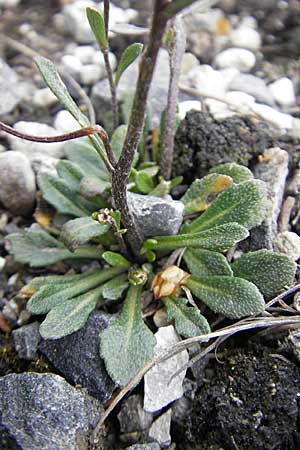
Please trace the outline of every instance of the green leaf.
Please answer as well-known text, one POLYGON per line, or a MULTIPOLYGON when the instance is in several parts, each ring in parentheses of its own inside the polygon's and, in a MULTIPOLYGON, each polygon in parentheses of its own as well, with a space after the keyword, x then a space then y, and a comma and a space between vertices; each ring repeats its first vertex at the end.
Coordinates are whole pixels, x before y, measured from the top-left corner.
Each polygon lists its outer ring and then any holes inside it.
POLYGON ((82 328, 88 319, 90 314, 95 308, 99 299, 101 298, 101 290, 95 289, 91 291, 79 296, 63 302, 63 303, 55 307, 48 313, 46 318, 42 323, 40 327, 40 334, 45 339, 58 339, 68 335, 82 328))
POLYGON ((122 295, 124 291, 128 288, 129 284, 128 280, 124 279, 121 279, 115 278, 105 283, 102 287, 102 295, 104 299, 111 300, 118 300, 122 295))
POLYGON ((105 330, 100 333, 100 353, 105 362, 106 368, 113 380, 119 385, 125 385, 154 354, 154 348, 156 341, 152 333, 145 324, 142 318, 141 309, 141 298, 142 286, 135 286, 131 285, 128 292, 122 311, 115 321, 110 324, 105 330))
POLYGON ((119 125, 113 133, 111 140, 111 147, 117 161, 118 161, 120 157, 127 132, 127 125, 119 125))
POLYGON ((175 327, 178 333, 183 336, 187 338, 209 333, 210 331, 210 327, 205 317, 201 314, 199 309, 193 306, 187 306, 187 299, 178 297, 163 297, 162 300, 167 308, 168 320, 175 320, 175 327))
POLYGON ((84 293, 99 286, 106 281, 120 274, 124 271, 124 268, 116 267, 108 269, 92 271, 87 275, 83 274, 80 278, 75 281, 64 284, 56 285, 44 285, 37 293, 32 296, 27 305, 28 310, 33 314, 44 314, 48 312, 53 308, 65 301, 84 293))
POLYGON ((103 253, 102 257, 109 265, 113 266, 117 266, 126 268, 130 267, 131 263, 125 257, 119 253, 115 252, 107 251, 103 253))
POLYGON ((143 44, 139 43, 134 43, 132 44, 126 48, 122 55, 117 68, 115 76, 115 85, 117 85, 123 73, 136 59, 141 53, 143 49, 143 44))
POLYGON ((84 174, 78 165, 69 161, 65 160, 60 160, 57 164, 56 166, 57 172, 60 178, 62 178, 70 190, 79 193, 80 189, 80 184, 82 177, 83 179, 84 174))
POLYGON ((58 210, 60 213, 67 214, 77 217, 85 216, 90 214, 93 210, 87 208, 82 199, 72 190, 69 187, 63 180, 47 174, 42 174, 38 176, 38 182, 39 186, 42 191, 44 199, 58 210))
POLYGON ((97 41, 101 50, 104 51, 106 50, 108 46, 105 27, 105 23, 103 18, 99 11, 93 8, 89 7, 86 8, 86 13, 90 26, 97 41))
POLYGON ((195 249, 191 248, 186 250, 183 257, 186 264, 189 272, 193 275, 197 277, 209 275, 223 275, 232 276, 233 274, 232 270, 224 255, 220 253, 208 250, 200 249, 195 249))
POLYGON ((61 104, 65 107, 78 122, 82 127, 89 126, 89 121, 85 115, 81 112, 79 108, 74 101, 69 93, 58 72, 54 64, 49 60, 41 56, 37 56, 35 59, 38 68, 44 80, 48 86, 57 98, 61 104))
MULTIPOLYGON (((81 280, 89 276, 91 272, 85 272, 85 273, 58 275, 41 276, 33 278, 27 285, 22 288, 22 292, 26 295, 32 295, 39 289, 47 285, 52 285, 54 286, 70 284, 70 285, 74 282, 81 280)), ((58 290, 62 288, 59 286, 58 290)))
POLYGON ((231 266, 234 274, 234 276, 246 279, 256 285, 265 297, 270 298, 287 286, 289 286, 293 283, 297 266, 288 256, 263 249, 255 252, 250 252, 244 255, 233 263, 231 266))
POLYGON ((183 233, 193 233, 209 229, 217 225, 233 222, 236 222, 245 227, 249 230, 254 227, 259 225, 265 217, 266 193, 266 186, 264 182, 259 180, 250 180, 238 184, 234 184, 218 196, 201 216, 183 227, 183 233))
POLYGON ((146 173, 147 172, 141 171, 137 171, 135 174, 135 182, 136 186, 141 193, 146 194, 150 193, 154 188, 154 182, 151 176, 146 173))
POLYGON ((197 212, 204 211, 208 207, 210 202, 213 201, 209 197, 217 194, 223 191, 227 188, 232 184, 232 180, 229 176, 218 174, 210 174, 201 179, 197 179, 194 181, 181 199, 181 200, 185 205, 184 214, 191 214, 197 212))
POLYGON ((232 178, 234 183, 240 183, 248 180, 253 179, 253 174, 247 167, 240 165, 236 163, 225 163, 220 165, 219 165, 210 169, 209 173, 221 174, 226 175, 232 178))
POLYGON ((104 203, 105 204, 104 200, 100 197, 104 192, 106 190, 110 188, 111 187, 111 183, 106 181, 104 181, 100 178, 96 178, 91 176, 87 177, 83 177, 80 183, 80 191, 81 195, 87 198, 93 198, 98 199, 98 203, 101 202, 101 206, 98 208, 103 207, 104 203))
POLYGON ((239 318, 252 315, 257 314, 263 311, 265 306, 263 296, 254 284, 241 278, 226 276, 220 276, 216 275, 197 278, 193 276, 189 277, 185 283, 192 293, 206 304, 211 309, 216 313, 220 313, 229 318, 239 318))
POLYGON ((68 259, 91 258, 100 259, 102 252, 96 247, 86 247, 79 249, 74 252, 70 252, 64 245, 46 232, 41 229, 39 230, 26 230, 21 233, 14 233, 7 236, 10 248, 10 252, 18 262, 25 264, 29 264, 30 267, 41 267, 46 266, 68 259))
POLYGON ((86 243, 91 239, 106 233, 110 229, 110 225, 106 224, 101 224, 97 222, 90 217, 80 217, 67 222, 62 228, 60 236, 60 240, 73 252, 76 248, 86 243))
POLYGON ((196 248, 201 248, 213 251, 224 252, 240 241, 246 238, 249 234, 246 228, 236 223, 225 223, 224 225, 220 225, 205 231, 191 234, 184 234, 165 236, 158 236, 147 240, 143 246, 143 250, 173 250, 179 248, 189 247, 196 248))

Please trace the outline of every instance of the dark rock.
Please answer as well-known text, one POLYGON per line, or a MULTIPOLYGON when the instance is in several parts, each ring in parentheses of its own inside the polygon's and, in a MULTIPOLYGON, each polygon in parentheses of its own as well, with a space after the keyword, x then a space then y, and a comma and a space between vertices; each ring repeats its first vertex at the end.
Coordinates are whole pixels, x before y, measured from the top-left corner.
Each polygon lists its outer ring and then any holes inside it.
POLYGON ((99 402, 86 394, 72 387, 60 376, 51 374, 24 373, 22 374, 10 374, 0 379, 0 409, 1 413, 0 426, 0 448, 7 450, 39 450, 43 449, 52 450, 78 450, 88 448, 88 436, 91 428, 95 426, 103 410, 99 402))
POLYGON ((22 326, 21 328, 17 329, 12 332, 15 348, 20 358, 28 360, 35 360, 36 354, 41 337, 39 331, 39 322, 35 322, 30 324, 22 326))
POLYGON ((182 223, 183 217, 184 204, 179 201, 175 201, 171 199, 167 200, 158 197, 147 195, 142 195, 130 192, 128 192, 128 201, 129 207, 137 222, 146 237, 162 235, 172 235, 177 234, 182 223))
POLYGON ((54 367, 58 370, 65 376, 67 380, 76 385, 80 385, 88 390, 89 394, 94 396, 104 402, 109 399, 115 387, 113 382, 107 373, 103 361, 100 357, 99 350, 99 333, 108 326, 112 316, 102 312, 94 311, 89 318, 84 328, 63 338, 55 340, 43 340, 39 346, 40 351, 47 357, 54 367))
POLYGON ((120 425, 120 429, 122 433, 128 433, 140 431, 147 429, 151 424, 153 419, 152 414, 147 412, 143 410, 142 401, 141 397, 138 395, 131 395, 122 405, 120 412, 118 414, 118 418, 120 425))
POLYGON ((274 142, 274 137, 270 128, 264 123, 255 123, 249 119, 236 116, 219 121, 215 120, 210 114, 196 111, 191 111, 181 123, 176 134, 175 141, 175 152, 173 164, 173 176, 182 175, 185 177, 185 182, 190 182, 196 177, 200 178, 207 174, 208 170, 212 167, 219 164, 227 162, 234 162, 245 165, 249 165, 250 161, 261 153, 266 148, 272 147, 274 142))
POLYGON ((133 445, 129 447, 128 447, 124 450, 160 450, 160 446, 156 443, 152 443, 154 442, 150 443, 140 444, 133 445))

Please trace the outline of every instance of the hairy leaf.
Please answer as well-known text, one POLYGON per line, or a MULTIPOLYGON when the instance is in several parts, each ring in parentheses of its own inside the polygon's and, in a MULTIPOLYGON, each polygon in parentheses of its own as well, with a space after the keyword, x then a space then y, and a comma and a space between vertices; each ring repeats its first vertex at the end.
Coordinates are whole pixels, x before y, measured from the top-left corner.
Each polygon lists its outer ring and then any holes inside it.
POLYGON ((184 234, 165 236, 158 236, 147 240, 144 244, 143 249, 150 250, 173 250, 179 248, 189 247, 196 248, 201 248, 209 250, 222 252, 227 250, 240 241, 246 238, 249 234, 246 228, 236 223, 225 223, 225 224, 214 227, 205 231, 191 234, 184 234))
POLYGON ((117 85, 121 77, 124 72, 136 59, 141 53, 143 49, 143 44, 139 43, 134 43, 132 44, 126 48, 122 55, 117 68, 115 76, 115 85, 117 85))
POLYGON ((91 258, 100 259, 102 252, 96 247, 86 247, 79 249, 74 252, 70 252, 64 245, 46 232, 42 230, 27 230, 21 233, 15 233, 11 234, 7 237, 10 247, 10 253, 14 255, 15 260, 24 264, 29 264, 30 267, 41 267, 46 266, 68 259, 91 258))
POLYGON ((205 317, 201 314, 199 309, 193 306, 187 306, 187 299, 178 297, 165 297, 162 299, 167 309, 168 319, 175 321, 175 327, 178 333, 186 338, 193 337, 198 335, 205 334, 210 332, 210 327, 205 317))
POLYGON ((125 385, 137 372, 154 354, 155 338, 142 319, 141 310, 141 295, 142 287, 131 285, 128 292, 122 311, 116 320, 100 333, 100 353, 105 362, 106 367, 108 372, 114 381, 120 385, 125 385))
POLYGON ((120 266, 125 268, 129 268, 131 264, 124 256, 119 253, 115 252, 108 251, 104 252, 102 256, 105 261, 112 266, 120 266))
POLYGON ((223 275, 232 276, 233 272, 225 256, 220 253, 208 250, 202 249, 195 249, 191 248, 186 250, 183 257, 188 269, 191 274, 197 277, 209 275, 223 275))
POLYGON ((250 180, 238 184, 234 184, 218 196, 201 216, 183 227, 183 233, 193 233, 209 229, 217 225, 233 222, 236 222, 248 229, 250 229, 260 224, 264 218, 265 214, 266 188, 265 183, 259 180, 250 180))
POLYGON ((238 164, 236 163, 225 163, 214 167, 210 169, 209 173, 220 174, 226 175, 232 178, 234 183, 240 183, 248 180, 253 179, 253 175, 251 171, 246 167, 238 164))
POLYGON ((69 161, 65 160, 60 160, 57 164, 56 166, 57 172, 60 178, 62 178, 64 182, 68 187, 71 190, 77 193, 79 193, 80 189, 80 182, 84 175, 84 174, 78 165, 69 161))
POLYGON ((106 50, 108 45, 107 42, 105 26, 104 18, 103 17, 99 11, 93 8, 89 7, 86 8, 86 13, 90 26, 97 41, 101 50, 104 51, 106 50))
POLYGON ((118 160, 121 154, 124 142, 126 137, 127 131, 127 125, 120 125, 113 133, 111 140, 111 147, 117 160, 118 160))
POLYGON ((193 276, 189 277, 185 283, 192 293, 201 300, 215 312, 220 313, 229 318, 239 318, 260 313, 264 310, 264 300, 262 295, 256 286, 252 283, 244 279, 234 277, 233 276, 209 276, 197 278, 193 276))
POLYGON ((201 179, 196 179, 191 185, 181 199, 185 206, 184 213, 189 214, 206 210, 212 200, 208 198, 221 192, 227 188, 233 183, 232 178, 226 175, 216 174, 211 174, 206 176, 201 179))
POLYGON ((106 233, 110 229, 110 225, 106 224, 101 224, 97 222, 90 217, 80 217, 67 222, 62 228, 60 236, 60 240, 73 252, 76 248, 86 243, 91 239, 106 233))
POLYGON ((283 288, 292 284, 293 283, 297 266, 288 256, 263 249, 255 252, 250 252, 244 255, 233 263, 231 266, 235 277, 243 278, 253 283, 258 287, 265 297, 270 298, 283 288))
POLYGON ((141 193, 146 194, 150 193, 154 188, 154 182, 151 176, 147 173, 143 171, 137 171, 135 174, 135 183, 137 188, 141 193))
POLYGON ((120 278, 115 278, 105 283, 102 287, 102 295, 104 299, 111 300, 118 300, 122 295, 124 291, 128 288, 129 284, 128 280, 120 278))
POLYGON ((101 290, 97 288, 79 296, 65 301, 55 307, 48 313, 46 318, 42 323, 40 327, 40 334, 45 339, 58 339, 68 335, 82 328, 85 324, 89 316, 96 306, 98 301, 101 297, 101 290))
POLYGON ((48 86, 57 98, 61 104, 65 107, 78 122, 82 127, 89 126, 89 121, 85 115, 81 112, 79 108, 74 101, 69 93, 58 72, 54 64, 50 60, 45 58, 41 56, 34 58, 38 68, 44 80, 48 86))
POLYGON ((92 272, 87 275, 83 274, 83 276, 75 281, 60 285, 44 285, 37 293, 32 296, 27 305, 28 310, 33 314, 44 314, 46 313, 66 300, 70 299, 86 292, 99 286, 108 280, 120 274, 124 271, 124 268, 116 267, 104 270, 97 270, 92 272))

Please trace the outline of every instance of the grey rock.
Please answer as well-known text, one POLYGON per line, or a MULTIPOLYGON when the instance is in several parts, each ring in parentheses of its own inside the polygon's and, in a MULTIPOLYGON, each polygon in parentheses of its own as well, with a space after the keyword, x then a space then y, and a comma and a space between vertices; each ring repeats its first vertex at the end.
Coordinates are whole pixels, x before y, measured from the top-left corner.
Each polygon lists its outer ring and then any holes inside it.
POLYGON ((260 242, 260 248, 264 248, 273 249, 273 243, 278 231, 278 227, 277 223, 281 208, 282 201, 285 189, 285 185, 288 172, 288 166, 289 156, 287 152, 277 147, 266 149, 263 155, 265 160, 257 164, 254 170, 255 177, 264 181, 267 185, 268 199, 267 212, 265 220, 260 227, 258 227, 251 232, 251 239, 254 241, 260 242))
POLYGON ((0 58, 0 96, 1 100, 0 105, 0 115, 9 114, 18 104, 22 98, 28 94, 28 84, 20 82, 19 78, 15 71, 12 69, 0 58))
POLYGON ((274 249, 279 252, 283 253, 287 255, 296 262, 300 257, 300 236, 297 234, 293 232, 287 231, 285 231, 277 234, 275 241, 274 239, 274 249))
MULTIPOLYGON (((159 123, 161 113, 165 108, 167 103, 167 99, 169 76, 169 64, 167 51, 161 48, 158 58, 148 97, 148 106, 151 112, 151 127, 157 127, 159 123)), ((91 94, 91 98, 98 116, 102 123, 105 122, 104 125, 110 120, 107 111, 111 111, 111 98, 108 80, 102 80, 93 87, 91 94)), ((122 101, 127 96, 134 93, 134 90, 138 74, 138 70, 139 58, 125 71, 119 83, 117 92, 119 101, 122 101)))
POLYGON ((138 395, 131 395, 126 401, 122 403, 122 406, 118 414, 118 418, 120 425, 120 429, 122 433, 138 432, 149 428, 153 420, 152 414, 147 412, 143 410, 142 401, 141 397, 138 395))
POLYGON ((137 444, 136 444, 126 448, 125 450, 160 450, 161 448, 157 443, 151 442, 153 443, 137 444))
POLYGON ((19 215, 26 215, 30 213, 34 207, 36 192, 35 177, 29 161, 27 157, 18 151, 8 151, 0 154, 0 171, 1 175, 0 192, 0 200, 3 205, 12 212, 19 215))
POLYGON ((265 103, 270 105, 274 105, 274 100, 273 96, 269 90, 264 80, 254 75, 248 74, 240 73, 232 80, 228 87, 229 90, 234 91, 241 91, 248 94, 252 96, 259 102, 265 103))
POLYGON ((95 425, 103 409, 98 401, 89 396, 84 392, 70 386, 64 379, 57 375, 50 374, 24 373, 22 374, 10 374, 0 379, 0 409, 1 413, 0 428, 0 448, 9 448, 27 450, 78 450, 88 447, 88 434, 95 425))
POLYGON ((288 195, 297 196, 300 194, 300 169, 296 169, 293 173, 293 174, 287 185, 286 191, 288 195))
POLYGON ((105 402, 110 398, 115 386, 106 371, 103 360, 100 358, 99 349, 99 335, 100 331, 107 327, 112 317, 112 316, 98 311, 94 311, 89 318, 84 328, 63 338, 55 340, 42 340, 39 346, 40 351, 46 356, 56 369, 60 371, 66 378, 66 379, 74 384, 83 386, 88 389, 89 394, 94 396, 105 402))
POLYGON ((169 447, 171 443, 170 427, 171 423, 171 407, 168 411, 163 414, 157 419, 155 421, 152 425, 149 431, 149 438, 150 438, 158 442, 162 449, 163 448, 169 447))
MULTIPOLYGON (((8 135, 8 139, 10 143, 11 148, 22 153, 27 156, 30 161, 39 153, 57 158, 60 158, 64 156, 64 143, 59 142, 57 143, 41 143, 26 141, 16 137, 8 135)), ((42 136, 40 137, 49 136, 54 136, 59 134, 56 129, 47 125, 42 123, 36 122, 18 121, 20 122, 15 123, 14 127, 17 131, 36 136, 42 136)))
POLYGON ((235 68, 242 72, 247 72, 251 70, 254 66, 256 62, 256 58, 254 54, 249 50, 241 48, 229 48, 224 50, 217 55, 215 59, 215 65, 221 69, 228 68, 235 68))
POLYGON ((20 328, 13 331, 12 334, 16 351, 21 359, 32 360, 36 359, 36 354, 41 337, 39 331, 39 322, 33 322, 32 324, 25 325, 20 328))
POLYGON ((153 196, 146 196, 130 192, 128 192, 128 201, 129 207, 143 233, 146 237, 162 235, 172 235, 177 234, 182 223, 184 206, 182 202, 171 200, 165 200, 161 198, 153 196))
MULTIPOLYGON (((183 388, 182 384, 185 376, 185 370, 181 371, 178 375, 174 377, 175 372, 186 364, 189 358, 186 350, 182 352, 158 364, 157 364, 146 373, 144 379, 144 410, 150 412, 155 412, 160 410, 165 406, 183 396, 183 388)), ((155 335, 157 342, 155 350, 155 355, 157 356, 167 348, 168 348, 180 341, 180 339, 172 325, 160 328, 155 335)))

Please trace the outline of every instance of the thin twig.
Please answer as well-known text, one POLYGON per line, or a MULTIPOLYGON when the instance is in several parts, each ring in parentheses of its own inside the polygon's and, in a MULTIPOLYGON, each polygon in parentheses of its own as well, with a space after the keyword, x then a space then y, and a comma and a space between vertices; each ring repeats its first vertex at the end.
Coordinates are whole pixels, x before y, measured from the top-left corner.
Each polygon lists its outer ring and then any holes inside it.
POLYGON ((168 96, 166 114, 166 119, 164 137, 162 158, 160 165, 162 175, 165 180, 169 180, 171 176, 174 142, 174 137, 176 130, 176 119, 180 72, 182 60, 185 52, 186 44, 186 35, 182 20, 180 17, 175 17, 172 21, 172 23, 168 31, 172 34, 170 42, 167 45, 167 49, 169 53, 170 69, 170 78, 168 92, 168 96))
POLYGON ((92 438, 96 444, 98 440, 98 435, 102 426, 109 415, 126 394, 132 390, 142 379, 145 374, 155 365, 164 361, 188 348, 196 343, 207 342, 212 339, 226 336, 230 336, 239 332, 251 330, 259 328, 271 328, 284 325, 300 325, 300 316, 297 317, 262 317, 245 319, 237 324, 234 324, 214 332, 198 336, 181 341, 177 343, 148 362, 120 391, 103 414, 93 432, 92 438))

